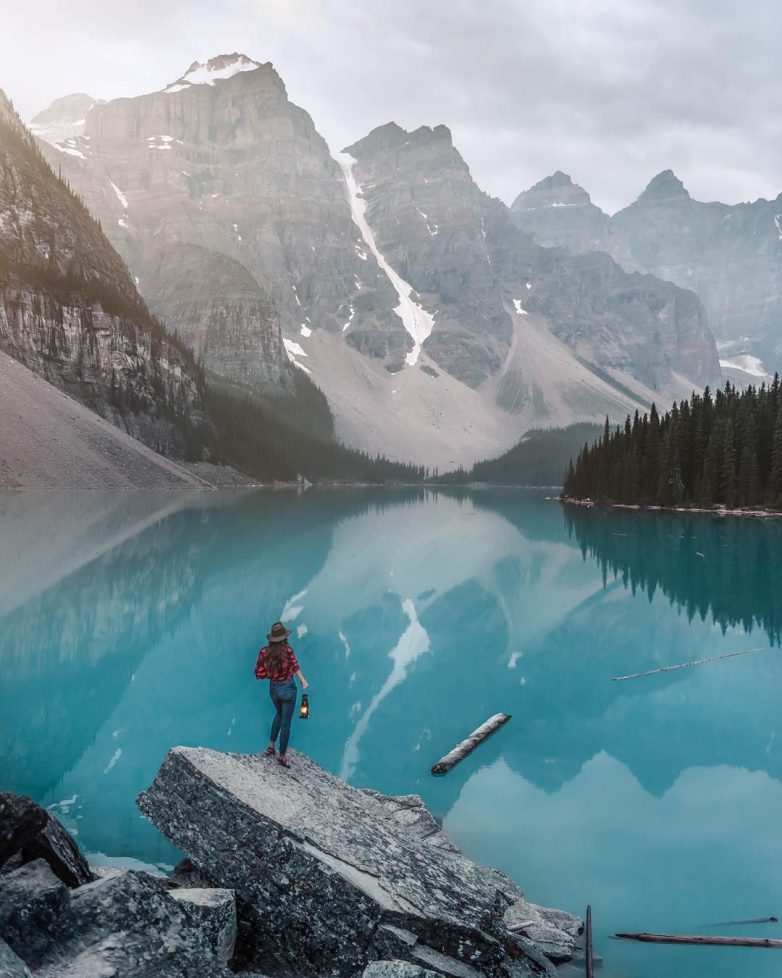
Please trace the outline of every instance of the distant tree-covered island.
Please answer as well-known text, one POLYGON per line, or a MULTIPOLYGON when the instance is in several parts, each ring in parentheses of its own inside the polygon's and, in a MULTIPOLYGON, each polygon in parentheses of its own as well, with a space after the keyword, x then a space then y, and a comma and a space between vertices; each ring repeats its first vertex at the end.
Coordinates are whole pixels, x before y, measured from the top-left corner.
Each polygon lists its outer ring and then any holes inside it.
POLYGON ((661 417, 654 404, 648 414, 628 417, 623 428, 611 429, 607 419, 602 436, 591 444, 585 444, 565 473, 563 500, 642 506, 782 510, 782 388, 778 373, 771 384, 739 391, 729 382, 713 396, 709 389, 675 404, 661 417))

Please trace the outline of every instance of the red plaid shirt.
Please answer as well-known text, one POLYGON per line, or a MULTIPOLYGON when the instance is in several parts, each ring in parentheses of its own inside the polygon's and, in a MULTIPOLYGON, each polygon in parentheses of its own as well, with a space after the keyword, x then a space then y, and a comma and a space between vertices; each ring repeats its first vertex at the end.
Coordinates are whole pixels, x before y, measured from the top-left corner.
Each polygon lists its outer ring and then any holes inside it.
POLYGON ((283 656, 280 668, 273 673, 269 673, 269 664, 268 660, 269 652, 268 646, 261 649, 258 656, 255 668, 255 678, 260 679, 269 679, 279 681, 290 680, 300 668, 293 650, 288 644, 284 643, 282 648, 283 656))

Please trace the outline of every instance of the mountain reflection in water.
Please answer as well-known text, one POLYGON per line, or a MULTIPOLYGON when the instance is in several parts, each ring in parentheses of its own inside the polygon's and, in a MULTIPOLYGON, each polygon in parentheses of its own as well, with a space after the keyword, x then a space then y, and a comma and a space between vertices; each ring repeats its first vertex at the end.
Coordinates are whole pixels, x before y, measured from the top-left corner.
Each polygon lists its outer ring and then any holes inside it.
MULTIPOLYGON (((311 687, 312 720, 294 726, 292 743, 334 772, 389 793, 419 792, 467 852, 514 875, 531 899, 580 912, 591 901, 605 974, 723 976, 747 973, 732 950, 633 947, 606 940, 614 929, 687 929, 703 921, 770 915, 782 908, 782 865, 776 827, 782 817, 782 753, 777 736, 782 667, 778 646, 782 593, 776 562, 782 526, 771 522, 628 512, 567 511, 536 493, 508 490, 465 492, 326 490, 270 493, 0 495, 0 784, 51 805, 99 862, 129 855, 145 863, 170 866, 179 856, 138 814, 133 798, 150 781, 168 747, 181 743, 252 752, 264 745, 270 713, 266 687, 251 678, 255 655, 272 620, 284 616, 311 687), (513 721, 444 779, 431 779, 429 766, 473 727, 499 709, 513 714, 513 721), (764 644, 769 652, 619 684, 609 677, 764 644)), ((752 975, 771 976, 773 952, 755 952, 752 975)))

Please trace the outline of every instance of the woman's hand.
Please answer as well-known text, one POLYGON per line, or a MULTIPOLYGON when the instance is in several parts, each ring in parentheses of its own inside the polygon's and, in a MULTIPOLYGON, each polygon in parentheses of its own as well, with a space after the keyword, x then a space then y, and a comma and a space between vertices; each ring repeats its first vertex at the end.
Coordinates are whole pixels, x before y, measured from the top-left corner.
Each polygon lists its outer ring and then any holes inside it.
POLYGON ((301 683, 302 683, 302 687, 304 690, 308 689, 309 684, 302 676, 301 683))

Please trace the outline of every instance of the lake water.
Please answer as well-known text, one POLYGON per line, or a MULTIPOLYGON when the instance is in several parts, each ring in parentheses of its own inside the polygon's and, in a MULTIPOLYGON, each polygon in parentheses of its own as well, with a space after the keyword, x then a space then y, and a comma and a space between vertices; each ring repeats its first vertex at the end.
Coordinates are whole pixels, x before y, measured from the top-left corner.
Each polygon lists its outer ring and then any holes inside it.
MULTIPOLYGON (((292 641, 311 686, 312 720, 294 723, 292 744, 349 781, 391 793, 419 792, 465 852, 514 876, 531 900, 582 913, 591 902, 603 976, 643 978, 764 978, 780 974, 782 951, 630 945, 608 939, 615 930, 702 932, 718 921, 782 914, 782 738, 777 737, 782 693, 782 523, 622 512, 568 511, 530 491, 490 491, 471 493, 333 491, 280 494, 0 494, 0 787, 31 795, 59 815, 93 859, 170 866, 180 857, 139 814, 134 803, 172 744, 205 745, 222 750, 255 751, 265 745, 270 712, 266 685, 252 679, 255 655, 270 622, 281 615, 297 630, 292 641), (514 714, 511 723, 444 779, 431 778, 430 765, 488 715, 501 710, 514 714), (754 654, 620 683, 610 677, 743 649, 762 649, 754 654)), ((782 937, 782 925, 712 928, 712 932, 782 937)))

